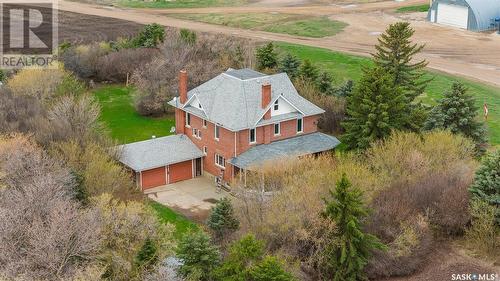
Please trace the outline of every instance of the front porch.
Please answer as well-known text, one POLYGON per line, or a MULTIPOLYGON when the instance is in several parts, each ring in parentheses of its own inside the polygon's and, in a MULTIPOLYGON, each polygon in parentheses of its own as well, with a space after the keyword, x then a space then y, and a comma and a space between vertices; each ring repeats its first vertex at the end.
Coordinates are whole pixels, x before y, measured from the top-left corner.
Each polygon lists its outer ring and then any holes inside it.
POLYGON ((144 193, 151 199, 157 202, 175 210, 192 220, 199 222, 205 221, 208 216, 210 209, 214 206, 216 202, 224 197, 230 197, 229 193, 223 190, 217 191, 214 178, 212 176, 204 174, 204 175, 190 179, 145 190, 144 193))

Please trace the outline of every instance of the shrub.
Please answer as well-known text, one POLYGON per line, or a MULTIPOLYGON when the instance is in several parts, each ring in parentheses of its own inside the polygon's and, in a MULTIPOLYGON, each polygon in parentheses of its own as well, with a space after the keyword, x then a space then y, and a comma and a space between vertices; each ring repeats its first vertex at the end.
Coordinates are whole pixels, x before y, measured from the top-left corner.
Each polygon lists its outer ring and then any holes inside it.
POLYGON ((130 173, 125 168, 115 161, 113 151, 101 144, 92 141, 86 142, 83 146, 73 140, 56 143, 51 146, 51 154, 64 161, 78 176, 82 192, 91 196, 97 196, 106 193, 113 194, 115 197, 123 199, 132 199, 140 196, 138 192, 130 179, 130 173))
MULTIPOLYGON (((476 199, 482 200, 497 208, 497 210, 500 210, 500 150, 496 150, 496 151, 492 153, 485 156, 480 166, 475 175, 474 182, 470 187, 470 191, 473 197, 476 199)), ((497 222, 500 226, 500 212, 496 214, 497 222)))
POLYGON ((152 23, 154 24, 149 24, 145 26, 141 32, 132 40, 134 47, 138 48, 142 47, 149 48, 156 48, 159 44, 164 42, 165 38, 165 28, 160 25, 156 23, 152 23))
POLYGON ((233 232, 239 228, 239 222, 235 216, 233 207, 231 202, 228 198, 220 199, 212 209, 208 219, 207 224, 210 229, 213 233, 217 241, 221 241, 233 232))
POLYGON ((495 221, 495 215, 499 213, 498 207, 488 204, 488 202, 480 200, 472 200, 470 207, 470 211, 472 218, 471 226, 466 230, 466 242, 469 248, 473 249, 478 254, 494 257, 497 255, 500 250, 500 228, 495 221))
POLYGON ((72 199, 72 187, 74 183, 69 170, 61 166, 59 162, 51 158, 28 138, 20 135, 14 135, 8 138, 1 137, 0 142, 0 187, 0 220, 2 224, 0 231, 0 275, 8 279, 15 279, 21 276, 25 279, 36 280, 70 279, 76 271, 83 270, 98 258, 101 242, 100 230, 101 226, 97 213, 92 210, 81 209, 80 205, 72 199))
POLYGON ((213 271, 220 263, 220 253, 217 247, 213 245, 209 236, 205 232, 200 231, 185 235, 179 243, 177 250, 177 257, 181 259, 183 262, 179 269, 179 274, 185 278, 197 280, 210 280, 210 277, 213 271))
POLYGON ((239 240, 231 244, 228 255, 223 262, 214 272, 213 276, 215 280, 249 280, 249 271, 251 267, 261 260, 264 254, 264 242, 256 239, 253 235, 249 234, 244 236, 239 240))
POLYGON ((122 49, 99 58, 99 67, 97 75, 99 81, 125 82, 131 77, 133 73, 140 65, 149 63, 156 57, 160 55, 159 51, 155 49, 140 48, 138 49, 122 49))
POLYGON ((196 33, 197 32, 191 31, 188 29, 186 29, 182 28, 184 29, 180 29, 180 38, 187 44, 192 45, 196 43, 197 36, 196 33))
POLYGON ((341 124, 344 120, 346 116, 346 104, 345 99, 334 96, 324 94, 319 91, 314 82, 309 81, 302 79, 296 79, 294 83, 295 86, 300 95, 309 100, 318 106, 324 109, 325 113, 320 118, 318 122, 318 126, 321 131, 329 133, 341 133, 343 130, 341 124))
POLYGON ((67 73, 60 69, 22 69, 7 81, 7 85, 13 94, 18 95, 25 95, 34 97, 43 102, 50 101, 56 94, 59 86, 67 74, 67 73))
POLYGON ((251 270, 249 275, 250 275, 251 280, 258 281, 291 281, 296 279, 290 274, 283 269, 284 263, 276 257, 270 256, 266 256, 262 261, 254 266, 251 270))
POLYGON ((125 202, 114 199, 110 194, 103 194, 91 200, 91 205, 98 213, 102 222, 102 230, 101 235, 104 246, 100 254, 102 264, 106 268, 102 278, 114 280, 121 280, 140 279, 153 267, 136 267, 137 259, 139 253, 144 250, 144 247, 149 239, 156 247, 155 255, 159 261, 163 259, 168 255, 171 255, 175 246, 173 238, 173 226, 169 224, 160 223, 151 209, 145 203, 133 201, 125 202))
POLYGON ((147 238, 144 243, 142 247, 137 254, 135 260, 135 266, 139 268, 147 269, 148 271, 152 271, 151 270, 158 261, 158 250, 155 244, 151 239, 147 238))
POLYGON ((96 79, 99 67, 100 68, 99 61, 101 57, 111 52, 112 49, 108 46, 98 43, 94 43, 90 45, 84 45, 74 46, 70 48, 65 51, 60 55, 60 59, 64 64, 64 68, 72 72, 78 77, 82 79, 96 79))

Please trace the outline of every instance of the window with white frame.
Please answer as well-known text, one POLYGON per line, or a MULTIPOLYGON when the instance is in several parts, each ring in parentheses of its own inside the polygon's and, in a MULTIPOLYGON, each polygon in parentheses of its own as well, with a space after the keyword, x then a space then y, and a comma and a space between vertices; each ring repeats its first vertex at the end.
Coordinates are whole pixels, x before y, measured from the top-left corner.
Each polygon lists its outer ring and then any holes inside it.
POLYGON ((274 135, 280 135, 280 123, 275 123, 274 126, 274 135))
POLYGON ((250 129, 249 130, 249 143, 251 144, 256 142, 256 129, 254 128, 250 129))
POLYGON ((215 125, 214 128, 214 136, 216 140, 219 140, 220 134, 220 127, 217 125, 215 125))
POLYGON ((192 131, 192 136, 197 137, 198 131, 197 129, 193 128, 192 131))
POLYGON ((223 168, 225 168, 225 158, 218 154, 215 154, 215 164, 220 167, 223 168))
POLYGON ((204 155, 207 155, 208 153, 208 149, 206 145, 205 147, 204 145, 203 150, 204 155))
POLYGON ((297 120, 297 133, 299 133, 303 132, 303 120, 304 119, 300 118, 298 119, 297 120))
POLYGON ((191 117, 190 113, 187 113, 186 111, 186 125, 189 126, 191 125, 191 117))
POLYGON ((207 126, 207 120, 204 119, 203 122, 203 127, 206 128, 207 126))
POLYGON ((279 109, 279 99, 274 102, 274 108, 273 106, 274 110, 274 111, 278 111, 279 109))
POLYGON ((197 138, 200 139, 201 139, 202 135, 202 134, 201 130, 197 130, 197 138))
POLYGON ((202 105, 199 103, 198 102, 198 106, 201 110, 202 109, 202 105))

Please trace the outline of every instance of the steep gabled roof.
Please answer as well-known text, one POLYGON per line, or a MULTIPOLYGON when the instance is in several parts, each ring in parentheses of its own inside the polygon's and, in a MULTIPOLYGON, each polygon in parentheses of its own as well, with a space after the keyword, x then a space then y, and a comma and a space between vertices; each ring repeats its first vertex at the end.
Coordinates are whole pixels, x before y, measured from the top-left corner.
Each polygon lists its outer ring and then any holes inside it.
MULTIPOLYGON (((202 106, 207 119, 211 122, 216 123, 230 130, 235 131, 255 127, 267 110, 261 109, 262 85, 267 82, 271 84, 272 93, 270 106, 277 99, 281 96, 284 98, 304 116, 315 115, 325 113, 322 109, 300 96, 287 75, 283 73, 272 75, 267 75, 248 69, 242 69, 238 70, 231 69, 221 74, 188 92, 188 102, 195 95, 202 106)), ((178 99, 174 99, 168 103, 175 107, 181 108, 196 115, 193 106, 180 104, 178 99)))

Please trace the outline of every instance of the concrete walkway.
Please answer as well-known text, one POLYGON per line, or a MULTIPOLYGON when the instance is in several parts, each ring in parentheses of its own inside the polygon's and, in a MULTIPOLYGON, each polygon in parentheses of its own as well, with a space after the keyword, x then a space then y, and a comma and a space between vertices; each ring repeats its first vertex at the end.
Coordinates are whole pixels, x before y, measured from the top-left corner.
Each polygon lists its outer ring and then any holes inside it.
POLYGON ((189 180, 183 181, 176 183, 149 189, 144 192, 149 198, 173 209, 181 213, 192 220, 199 221, 204 221, 207 217, 210 210, 218 200, 224 197, 228 197, 231 195, 224 191, 217 192, 213 178, 206 176, 202 176, 189 180))

